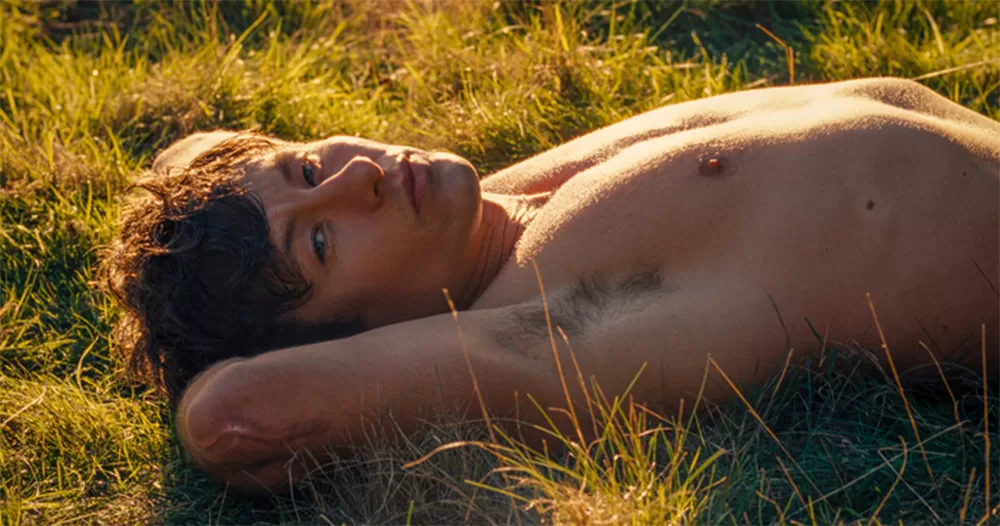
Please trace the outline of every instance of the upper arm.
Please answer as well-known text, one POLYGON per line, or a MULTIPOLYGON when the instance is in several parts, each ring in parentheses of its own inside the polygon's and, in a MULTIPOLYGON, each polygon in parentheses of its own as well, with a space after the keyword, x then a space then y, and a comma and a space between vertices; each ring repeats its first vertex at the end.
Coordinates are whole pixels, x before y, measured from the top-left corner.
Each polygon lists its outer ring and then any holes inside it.
POLYGON ((305 450, 320 458, 326 449, 356 445, 364 439, 366 427, 390 410, 395 422, 405 433, 414 429, 425 406, 444 404, 448 408, 473 406, 476 400, 466 355, 491 413, 505 413, 512 405, 514 391, 534 393, 544 404, 550 389, 541 379, 543 372, 523 357, 499 347, 489 335, 491 311, 468 311, 458 314, 461 337, 451 316, 446 314, 388 326, 348 338, 265 353, 255 357, 218 365, 194 382, 185 393, 177 416, 178 428, 185 445, 198 464, 215 475, 231 482, 242 480, 254 485, 248 474, 262 480, 263 486, 272 487, 288 478, 285 465, 295 452, 305 450))

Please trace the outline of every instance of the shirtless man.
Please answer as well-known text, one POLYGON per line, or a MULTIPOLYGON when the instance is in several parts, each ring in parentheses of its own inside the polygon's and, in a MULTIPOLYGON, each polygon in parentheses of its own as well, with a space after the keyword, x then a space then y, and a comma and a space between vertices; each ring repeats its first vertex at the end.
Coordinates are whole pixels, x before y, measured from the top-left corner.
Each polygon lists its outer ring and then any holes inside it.
MULTIPOLYGON (((389 407, 404 431, 414 427, 423 402, 442 399, 473 407, 475 396, 463 344, 490 413, 513 414, 514 392, 533 395, 543 407, 566 405, 549 339, 536 265, 544 288, 552 325, 564 329, 585 378, 595 377, 605 393, 620 393, 647 363, 632 392, 637 400, 673 405, 698 393, 709 354, 731 378, 750 384, 776 372, 790 347, 800 355, 821 347, 810 325, 833 342, 857 341, 875 350, 881 345, 865 295, 869 292, 897 367, 908 368, 931 360, 917 341, 928 343, 940 359, 979 364, 980 325, 986 323, 989 349, 996 349, 1000 275, 1000 125, 913 82, 893 78, 747 91, 664 107, 589 134, 479 181, 474 167, 459 157, 338 136, 302 145, 224 133, 198 134, 176 143, 156 160, 157 171, 228 169, 265 212, 270 248, 311 286, 304 299, 271 318, 291 319, 299 327, 345 326, 332 320, 353 320, 361 334, 302 345, 243 343, 192 381, 183 392, 176 419, 181 438, 197 465, 249 492, 286 484, 294 452, 320 453, 363 436, 364 422, 389 407), (461 339, 441 289, 458 307, 461 339)), ((732 390, 717 379, 708 381, 704 395, 715 402, 732 397, 732 390)), ((152 332, 159 323, 134 300, 129 305, 152 332)), ((166 247, 179 225, 149 231, 166 247)), ((189 371, 173 384, 177 394, 198 371, 189 371)), ((522 419, 540 421, 526 403, 519 409, 522 419)), ((559 337, 564 369, 572 364, 559 337)))

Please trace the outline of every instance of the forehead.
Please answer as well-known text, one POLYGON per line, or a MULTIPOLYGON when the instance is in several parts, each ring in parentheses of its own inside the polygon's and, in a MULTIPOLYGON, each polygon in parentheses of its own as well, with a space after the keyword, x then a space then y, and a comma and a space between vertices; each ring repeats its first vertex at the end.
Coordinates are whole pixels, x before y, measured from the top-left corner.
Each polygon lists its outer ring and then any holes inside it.
POLYGON ((257 193, 266 203, 269 196, 274 197, 276 192, 280 192, 287 187, 287 157, 292 149, 289 145, 284 147, 277 147, 268 151, 258 152, 243 163, 240 169, 239 183, 250 191, 257 193))
POLYGON ((237 132, 219 130, 219 131, 195 133, 176 141, 160 153, 154 160, 152 168, 154 172, 165 172, 171 169, 183 169, 189 167, 193 160, 224 142, 237 136, 237 132))
POLYGON ((270 153, 287 145, 284 141, 253 133, 225 131, 195 133, 173 143, 156 157, 151 168, 155 173, 167 173, 175 169, 182 170, 194 167, 202 167, 214 172, 213 165, 218 168, 234 168, 239 169, 254 162, 270 153))

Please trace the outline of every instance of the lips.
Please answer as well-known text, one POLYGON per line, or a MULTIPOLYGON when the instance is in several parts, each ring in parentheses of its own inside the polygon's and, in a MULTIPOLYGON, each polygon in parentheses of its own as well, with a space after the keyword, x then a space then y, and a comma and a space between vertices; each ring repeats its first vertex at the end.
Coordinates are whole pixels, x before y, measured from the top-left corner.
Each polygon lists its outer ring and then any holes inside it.
POLYGON ((429 174, 428 166, 419 161, 414 164, 410 164, 410 170, 413 175, 413 190, 415 206, 419 212, 427 191, 429 174))
POLYGON ((417 210, 414 195, 414 179, 411 167, 407 158, 403 157, 399 164, 401 175, 401 183, 402 189, 406 197, 415 210, 417 210))
POLYGON ((427 178, 426 167, 419 163, 411 163, 408 154, 400 163, 402 174, 402 185, 407 197, 418 216, 427 185, 427 178))

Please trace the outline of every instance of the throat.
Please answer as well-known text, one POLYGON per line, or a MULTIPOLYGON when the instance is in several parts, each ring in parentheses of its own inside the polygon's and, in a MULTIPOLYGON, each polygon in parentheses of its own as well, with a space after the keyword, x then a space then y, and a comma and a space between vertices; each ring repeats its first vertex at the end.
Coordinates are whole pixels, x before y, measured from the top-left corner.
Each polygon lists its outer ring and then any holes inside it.
POLYGON ((546 193, 520 196, 496 195, 484 194, 483 222, 485 227, 485 235, 480 246, 476 264, 471 279, 461 302, 456 306, 460 309, 467 309, 480 297, 485 293, 496 277, 511 258, 522 235, 552 194, 546 193))
POLYGON ((548 192, 543 194, 537 194, 529 196, 519 196, 512 208, 508 210, 509 214, 508 220, 504 224, 499 236, 500 253, 498 260, 502 264, 509 260, 528 225, 532 222, 552 194, 548 192))

